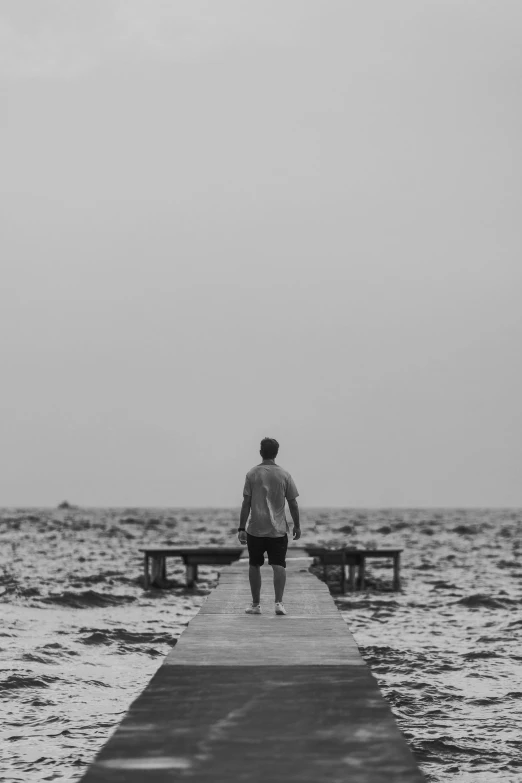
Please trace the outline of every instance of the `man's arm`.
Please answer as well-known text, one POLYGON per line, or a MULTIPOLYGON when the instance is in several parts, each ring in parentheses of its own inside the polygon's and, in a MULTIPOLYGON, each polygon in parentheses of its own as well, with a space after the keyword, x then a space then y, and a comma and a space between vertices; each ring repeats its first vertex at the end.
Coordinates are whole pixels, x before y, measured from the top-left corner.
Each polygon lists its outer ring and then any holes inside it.
POLYGON ((238 530, 238 536, 241 544, 246 544, 246 535, 245 528, 247 523, 251 508, 251 496, 244 496, 243 499, 240 515, 240 520, 239 527, 242 530, 238 530))
POLYGON ((293 539, 298 540, 301 535, 300 522, 299 513, 299 509, 297 499, 293 499, 287 501, 294 525, 293 532, 293 539))

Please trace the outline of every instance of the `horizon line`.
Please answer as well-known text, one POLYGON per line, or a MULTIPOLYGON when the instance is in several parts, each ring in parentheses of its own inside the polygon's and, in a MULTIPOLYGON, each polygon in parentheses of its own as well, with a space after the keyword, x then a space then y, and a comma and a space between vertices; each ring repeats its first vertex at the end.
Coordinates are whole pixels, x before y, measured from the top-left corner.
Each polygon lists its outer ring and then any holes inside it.
MULTIPOLYGON (((151 509, 208 510, 212 509, 225 510, 240 508, 242 504, 232 505, 143 505, 138 504, 116 505, 84 505, 71 503, 61 509, 59 505, 0 505, 0 511, 5 510, 61 510, 68 511, 94 509, 104 509, 121 510, 136 509, 147 510, 151 509)), ((458 504, 456 505, 344 505, 300 505, 300 509, 329 509, 340 510, 344 509, 355 510, 432 510, 487 509, 522 510, 522 505, 517 506, 505 505, 478 505, 458 504)))

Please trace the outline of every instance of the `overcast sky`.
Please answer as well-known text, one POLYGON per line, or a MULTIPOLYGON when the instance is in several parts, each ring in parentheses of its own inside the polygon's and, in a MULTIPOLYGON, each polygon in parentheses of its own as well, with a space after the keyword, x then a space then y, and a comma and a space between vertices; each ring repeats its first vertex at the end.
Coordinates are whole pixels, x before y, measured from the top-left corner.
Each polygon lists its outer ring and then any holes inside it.
POLYGON ((2 268, 0 298, 0 505, 54 505, 65 498, 84 505, 239 505, 246 471, 259 461, 259 440, 267 434, 282 444, 277 462, 293 473, 303 506, 522 506, 522 233, 522 65, 520 0, 48 0, 2 0, 0 11, 0 244, 2 268))

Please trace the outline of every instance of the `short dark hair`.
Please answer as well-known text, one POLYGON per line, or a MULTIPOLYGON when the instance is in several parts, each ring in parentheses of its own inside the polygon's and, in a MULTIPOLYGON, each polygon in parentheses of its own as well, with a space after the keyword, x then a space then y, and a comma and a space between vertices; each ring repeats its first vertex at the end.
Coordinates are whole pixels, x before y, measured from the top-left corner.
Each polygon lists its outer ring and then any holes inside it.
POLYGON ((278 453, 279 447, 279 443, 275 439, 266 437, 261 441, 260 448, 260 453, 263 459, 275 459, 278 453))

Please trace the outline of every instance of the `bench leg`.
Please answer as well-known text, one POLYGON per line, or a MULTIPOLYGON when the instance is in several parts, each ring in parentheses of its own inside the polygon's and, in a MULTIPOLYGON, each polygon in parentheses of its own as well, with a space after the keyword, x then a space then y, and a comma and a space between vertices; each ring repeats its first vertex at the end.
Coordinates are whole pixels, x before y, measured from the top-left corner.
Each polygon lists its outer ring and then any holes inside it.
POLYGON ((397 553, 393 559, 393 586, 395 590, 400 590, 400 553, 397 553))
POLYGON ((160 556, 158 557, 152 557, 151 578, 151 584, 159 587, 162 586, 164 571, 165 573, 165 558, 160 556))
POLYGON ((360 590, 364 590, 365 584, 365 559, 364 555, 361 555, 361 561, 359 567, 359 588, 360 590))
POLYGON ((149 558, 148 554, 144 554, 144 590, 148 590, 150 586, 149 571, 149 558))
POLYGON ((351 591, 355 591, 356 585, 356 574, 355 565, 350 563, 349 568, 349 579, 350 587, 351 591))
POLYGON ((187 587, 192 587, 198 579, 198 568, 197 564, 186 564, 186 583, 187 587))

